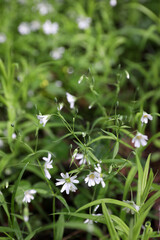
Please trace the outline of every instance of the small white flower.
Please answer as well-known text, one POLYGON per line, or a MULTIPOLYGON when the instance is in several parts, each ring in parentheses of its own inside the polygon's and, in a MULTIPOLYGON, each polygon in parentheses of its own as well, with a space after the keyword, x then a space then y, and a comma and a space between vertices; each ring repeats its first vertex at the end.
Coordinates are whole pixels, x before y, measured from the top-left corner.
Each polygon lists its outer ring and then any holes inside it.
POLYGON ((14 132, 12 135, 12 139, 16 139, 17 136, 14 132))
MULTIPOLYGON (((140 206, 137 205, 133 202, 135 201, 131 201, 127 200, 126 201, 124 200, 122 201, 129 204, 137 210, 135 211, 139 211, 140 210, 140 206)), ((129 208, 126 207, 122 209, 128 213, 131 212, 131 214, 134 214, 135 212, 129 208)))
POLYGON ((59 103, 58 107, 57 108, 58 111, 61 111, 64 105, 63 103, 59 103))
POLYGON ((46 124, 49 119, 50 119, 51 115, 47 114, 49 115, 37 115, 37 117, 40 121, 40 124, 44 124, 43 125, 44 128, 46 124))
POLYGON ((81 16, 77 18, 77 21, 79 29, 80 29, 84 30, 89 28, 91 23, 91 19, 92 18, 88 17, 81 16))
MULTIPOLYGON (((95 212, 91 215, 94 216, 101 216, 103 214, 97 213, 99 214, 95 214, 95 213, 99 207, 99 205, 98 205, 94 208, 93 212, 95 212)), ((93 220, 87 219, 83 222, 89 224, 93 224, 93 222, 93 220)), ((97 222, 98 221, 94 221, 96 224, 97 222)))
POLYGON ((87 219, 83 222, 86 224, 93 224, 93 220, 89 219, 87 219))
POLYGON ((44 166, 44 170, 46 178, 49 179, 51 178, 51 176, 48 170, 48 169, 52 169, 53 168, 52 164, 53 160, 51 160, 51 156, 52 157, 50 153, 48 153, 48 158, 44 157, 42 158, 45 162, 44 166))
POLYGON ((76 175, 71 177, 70 177, 68 173, 64 174, 62 173, 60 174, 62 178, 63 179, 55 179, 59 182, 56 183, 56 186, 63 185, 62 190, 61 188, 61 192, 67 191, 66 192, 66 194, 69 194, 70 190, 71 192, 75 192, 77 189, 77 187, 73 184, 76 183, 76 184, 80 182, 74 178, 78 178, 77 177, 76 175))
POLYGON ((6 35, 4 33, 0 33, 0 43, 4 43, 6 40, 6 35))
POLYGON ((28 190, 24 192, 24 195, 23 202, 30 203, 32 199, 33 201, 34 197, 33 195, 36 193, 36 190, 32 189, 30 190, 28 190))
MULTIPOLYGON (((77 161, 78 159, 79 161, 79 165, 86 164, 87 161, 83 154, 77 153, 75 157, 77 161)), ((89 163, 90 165, 90 162, 89 163)))
POLYGON ((57 48, 54 50, 50 52, 50 56, 55 60, 58 60, 62 58, 64 51, 65 53, 65 48, 64 47, 61 47, 57 48))
POLYGON ((153 117, 149 114, 145 112, 143 112, 143 114, 141 118, 141 122, 147 124, 148 122, 148 120, 153 120, 153 117))
POLYGON ((101 170, 100 164, 97 164, 97 167, 95 167, 96 172, 97 170, 99 183, 101 183, 102 187, 104 188, 106 184, 105 183, 103 179, 102 168, 101 170))
POLYGON ((23 217, 25 222, 28 222, 29 220, 29 216, 25 216, 25 214, 23 217))
POLYGON ((96 172, 92 172, 88 175, 87 176, 85 179, 85 183, 89 183, 88 184, 89 187, 94 186, 96 185, 94 184, 99 184, 100 183, 99 178, 99 174, 96 172))
POLYGON ((45 34, 49 35, 50 34, 54 35, 58 32, 59 28, 59 24, 56 22, 53 23, 49 20, 47 20, 43 25, 42 27, 45 34))
POLYGON ((134 143, 134 146, 138 148, 142 145, 143 146, 147 145, 148 136, 146 135, 144 135, 138 132, 136 136, 132 139, 132 143, 134 143))
POLYGON ((117 4, 117 0, 110 0, 110 6, 115 7, 117 4))
POLYGON ((72 109, 74 108, 75 100, 76 102, 76 97, 75 97, 72 95, 68 93, 66 93, 67 101, 69 102, 71 110, 72 109))
POLYGON ((30 27, 31 31, 36 31, 40 29, 40 22, 35 20, 30 23, 30 27))
POLYGON ((37 5, 37 9, 41 15, 45 15, 52 11, 52 5, 51 5, 48 3, 40 3, 37 5))
POLYGON ((125 70, 126 76, 128 80, 130 77, 129 73, 127 73, 129 72, 125 70))
POLYGON ((23 22, 18 26, 18 30, 21 35, 26 35, 30 34, 31 31, 29 23, 25 22, 23 22))

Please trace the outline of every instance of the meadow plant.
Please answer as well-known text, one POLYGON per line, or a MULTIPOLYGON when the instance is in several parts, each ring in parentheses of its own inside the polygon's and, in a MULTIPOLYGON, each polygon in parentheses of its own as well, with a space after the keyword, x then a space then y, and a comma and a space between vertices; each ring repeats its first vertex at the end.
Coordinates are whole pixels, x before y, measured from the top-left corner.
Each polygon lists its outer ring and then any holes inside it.
POLYGON ((64 239, 139 240, 159 239, 159 201, 160 197, 159 176, 159 158, 160 136, 158 120, 160 116, 159 111, 159 43, 159 26, 160 22, 157 1, 122 1, 110 0, 74 1, 71 5, 70 1, 60 1, 2 0, 0 4, 1 13, 0 48, 0 107, 1 111, 0 126, 0 239, 36 240, 47 239, 59 240, 64 239))

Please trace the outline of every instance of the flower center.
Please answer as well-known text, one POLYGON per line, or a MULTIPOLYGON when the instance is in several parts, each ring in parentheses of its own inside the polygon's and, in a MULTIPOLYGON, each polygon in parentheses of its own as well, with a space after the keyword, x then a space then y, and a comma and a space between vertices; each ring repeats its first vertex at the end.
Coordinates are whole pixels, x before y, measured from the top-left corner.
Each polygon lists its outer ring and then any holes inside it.
POLYGON ((95 177, 94 174, 90 174, 89 178, 92 179, 96 178, 95 177))
POLYGON ((102 178, 103 177, 103 173, 100 173, 100 177, 102 178))
POLYGON ((68 184, 69 183, 71 182, 70 179, 70 178, 66 178, 65 180, 68 184))
POLYGON ((142 139, 142 136, 140 135, 138 136, 137 137, 138 140, 142 139))
POLYGON ((144 118, 148 118, 148 116, 146 115, 144 115, 144 118))

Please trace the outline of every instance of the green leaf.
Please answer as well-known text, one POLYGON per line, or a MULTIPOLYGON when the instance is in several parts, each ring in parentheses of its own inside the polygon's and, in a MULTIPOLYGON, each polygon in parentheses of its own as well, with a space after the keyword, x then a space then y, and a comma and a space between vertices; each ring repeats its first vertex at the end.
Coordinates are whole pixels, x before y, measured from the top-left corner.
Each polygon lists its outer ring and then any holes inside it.
POLYGON ((69 207, 66 201, 63 197, 59 195, 55 195, 56 198, 59 199, 66 208, 68 211, 69 213, 70 211, 69 207))
POLYGON ((143 175, 142 184, 141 191, 143 192, 140 194, 143 194, 145 188, 147 183, 147 179, 149 170, 150 160, 151 155, 150 153, 147 159, 147 162, 146 162, 143 175))
POLYGON ((77 212, 81 211, 87 208, 89 208, 95 205, 102 204, 102 202, 105 203, 114 204, 119 206, 126 207, 132 210, 137 213, 136 209, 129 204, 122 201, 117 200, 108 198, 104 198, 106 199, 102 199, 96 200, 85 205, 80 208, 75 212, 77 212))
POLYGON ((93 225, 89 224, 86 224, 78 222, 74 222, 76 221, 72 222, 65 222, 65 228, 74 229, 80 229, 84 231, 89 232, 89 233, 98 237, 101 238, 103 237, 103 233, 101 232, 100 227, 99 229, 96 225, 92 224, 93 225))
POLYGON ((113 160, 115 158, 118 153, 119 149, 119 142, 117 141, 114 148, 113 153, 113 160))
POLYGON ((138 182, 137 197, 137 202, 136 203, 139 207, 141 205, 141 201, 142 187, 142 183, 143 173, 143 169, 141 165, 140 160, 138 156, 138 154, 136 154, 136 159, 138 171, 138 182))
POLYGON ((12 224, 14 228, 15 217, 14 214, 14 206, 16 193, 20 182, 24 172, 26 170, 28 163, 27 163, 22 170, 15 184, 11 200, 11 208, 12 220, 12 224))
POLYGON ((116 231, 110 216, 108 212, 107 208, 104 202, 102 200, 102 209, 106 222, 106 224, 108 228, 108 230, 110 234, 112 240, 120 240, 120 239, 116 231))
POLYGON ((64 216, 62 215, 61 214, 57 222, 56 233, 56 239, 54 240, 61 240, 63 238, 64 228, 64 216))

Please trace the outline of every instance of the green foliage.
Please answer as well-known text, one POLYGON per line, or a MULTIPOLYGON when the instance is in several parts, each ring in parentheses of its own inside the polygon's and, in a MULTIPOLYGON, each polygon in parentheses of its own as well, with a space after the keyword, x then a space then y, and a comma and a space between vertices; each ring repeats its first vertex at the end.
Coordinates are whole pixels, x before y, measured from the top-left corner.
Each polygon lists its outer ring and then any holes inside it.
POLYGON ((37 0, 0 0, 0 18, 1 22, 0 39, 0 108, 1 112, 0 125, 0 230, 1 239, 55 239, 55 240, 76 238, 81 239, 101 239, 143 240, 158 238, 160 234, 153 220, 159 221, 159 217, 155 216, 155 203, 160 196, 160 187, 155 181, 158 169, 160 140, 159 123, 160 70, 159 29, 160 24, 159 13, 159 4, 156 0, 136 1, 114 1, 104 0, 77 1, 37 0), (136 135, 136 131, 149 137, 147 143, 137 149, 133 140, 136 135), (143 112, 151 113, 153 120, 146 124, 141 121, 143 112), (44 27, 47 21, 55 24, 51 34, 46 33, 44 27), (64 193, 73 176, 80 181, 69 187, 69 194, 64 193), (68 101, 66 93, 73 94, 74 104, 68 101), (70 174, 63 180, 59 178, 59 173, 70 174), (94 186, 89 187, 89 180, 94 186), (46 118, 41 121, 38 116, 46 118), (56 184, 58 178, 61 185, 56 184), (91 181, 97 177, 97 182, 91 181), (29 201, 25 199, 26 193, 29 201))

